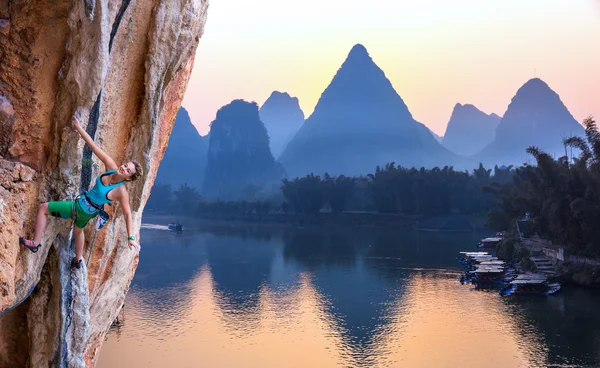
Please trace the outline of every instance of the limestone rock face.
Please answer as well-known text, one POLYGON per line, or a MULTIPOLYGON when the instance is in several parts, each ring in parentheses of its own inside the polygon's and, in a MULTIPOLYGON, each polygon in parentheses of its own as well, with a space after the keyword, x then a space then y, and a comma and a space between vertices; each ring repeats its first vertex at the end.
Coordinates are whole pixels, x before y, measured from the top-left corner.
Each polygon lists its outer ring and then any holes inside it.
MULTIPOLYGON (((71 117, 75 112, 86 120, 86 130, 105 151, 119 163, 133 159, 143 164, 144 175, 136 181, 127 184, 135 231, 138 236, 142 212, 164 151, 194 63, 194 55, 206 21, 208 0, 152 1, 121 0, 51 1, 0 1, 0 367, 89 367, 94 365, 105 334, 121 307, 138 262, 138 253, 127 246, 125 224, 119 204, 107 208, 112 220, 97 234, 88 267, 72 272, 69 263, 74 254, 70 221, 50 217, 38 252, 34 254, 17 244, 19 234, 31 238, 39 204, 46 201, 67 200, 90 188, 93 179, 104 170, 103 164, 88 150, 71 126, 71 117)), ((85 258, 90 251, 94 228, 89 223, 85 230, 86 239, 85 258)))

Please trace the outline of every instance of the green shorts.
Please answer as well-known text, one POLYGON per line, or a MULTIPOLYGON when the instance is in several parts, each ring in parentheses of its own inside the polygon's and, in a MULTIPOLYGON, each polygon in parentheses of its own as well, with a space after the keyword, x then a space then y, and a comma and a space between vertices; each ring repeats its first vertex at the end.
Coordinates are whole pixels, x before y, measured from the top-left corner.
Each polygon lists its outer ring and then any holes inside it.
MULTIPOLYGON (((59 217, 65 219, 71 219, 72 215, 73 201, 60 201, 56 202, 49 202, 48 207, 50 214, 55 217, 59 217)), ((76 216, 75 225, 79 228, 84 228, 88 221, 92 219, 97 216, 97 212, 94 214, 89 214, 84 212, 80 205, 77 201, 76 208, 76 216)))

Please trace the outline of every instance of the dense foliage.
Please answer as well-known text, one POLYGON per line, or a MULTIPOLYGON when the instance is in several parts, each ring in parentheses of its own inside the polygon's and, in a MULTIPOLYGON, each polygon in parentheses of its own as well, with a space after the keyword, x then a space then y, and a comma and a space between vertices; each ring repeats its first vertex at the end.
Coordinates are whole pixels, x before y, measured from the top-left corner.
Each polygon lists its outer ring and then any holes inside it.
POLYGON ((182 185, 177 190, 173 191, 170 184, 166 184, 156 183, 152 189, 151 195, 146 204, 146 208, 149 210, 158 211, 166 213, 173 213, 185 215, 193 215, 201 201, 201 197, 195 188, 189 187, 186 183, 182 185))
POLYGON ((286 200, 290 205, 292 210, 297 213, 318 213, 326 203, 333 212, 339 213, 347 209, 348 203, 353 192, 356 179, 344 176, 332 177, 326 174, 323 179, 312 174, 301 178, 297 178, 293 180, 284 179, 281 189, 286 200))
POLYGON ((586 139, 572 137, 565 140, 565 156, 556 159, 535 147, 528 148, 527 152, 535 158, 536 166, 525 165, 514 170, 511 183, 493 184, 485 187, 484 191, 495 195, 497 203, 488 215, 488 224, 497 229, 504 229, 510 226, 512 221, 521 217, 527 213, 531 213, 530 231, 578 253, 600 255, 600 180, 600 135, 595 122, 591 117, 583 121, 586 129, 586 139), (566 154, 572 150, 579 155, 566 154))
POLYGON ((454 213, 467 214, 484 214, 493 204, 493 196, 481 191, 481 187, 497 181, 506 182, 509 178, 510 168, 495 168, 495 175, 491 176, 492 169, 486 169, 481 165, 470 174, 468 172, 456 171, 451 167, 427 169, 404 168, 390 163, 382 167, 377 167, 375 173, 367 176, 350 178, 345 176, 333 177, 326 174, 323 178, 311 174, 302 178, 283 181, 282 191, 285 198, 295 212, 306 213, 316 213, 324 207, 330 207, 333 212, 341 212, 345 210, 371 210, 381 213, 398 213, 431 216, 454 213))
POLYGON ((242 214, 252 213, 261 214, 272 212, 287 212, 309 214, 324 211, 338 213, 349 210, 431 216, 454 213, 465 214, 485 214, 493 204, 493 196, 481 191, 482 186, 495 182, 506 182, 509 178, 510 168, 495 168, 493 177, 491 169, 485 169, 482 165, 471 173, 458 171, 450 167, 417 170, 398 167, 391 163, 381 167, 377 167, 375 173, 364 177, 331 176, 326 174, 322 177, 313 174, 293 179, 283 179, 281 187, 281 192, 268 198, 254 198, 243 201, 217 201, 203 199, 194 189, 184 185, 172 193, 169 185, 156 184, 152 196, 147 205, 149 209, 168 212, 173 211, 183 214, 193 214, 226 215, 235 213, 242 214))

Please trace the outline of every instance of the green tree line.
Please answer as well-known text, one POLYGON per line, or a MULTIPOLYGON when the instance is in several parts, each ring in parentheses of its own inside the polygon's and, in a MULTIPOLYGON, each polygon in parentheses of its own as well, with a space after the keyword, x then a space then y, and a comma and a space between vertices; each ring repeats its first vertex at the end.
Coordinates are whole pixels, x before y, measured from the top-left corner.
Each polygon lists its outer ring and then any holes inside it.
POLYGON ((483 187, 484 192, 493 194, 496 199, 494 207, 488 212, 488 225, 495 229, 506 229, 513 225, 515 221, 529 212, 531 219, 526 222, 527 232, 536 233, 542 238, 563 246, 575 253, 599 256, 600 251, 600 135, 595 121, 590 117, 584 121, 586 138, 572 137, 564 140, 565 155, 556 159, 536 147, 529 147, 526 151, 536 159, 536 165, 525 165, 517 168, 512 174, 512 181, 505 183, 494 183, 483 187), (568 154, 573 148, 576 155, 568 154))
POLYGON ((316 213, 326 208, 338 213, 347 210, 375 211, 381 213, 398 213, 431 216, 455 213, 465 214, 484 213, 493 205, 493 196, 482 191, 481 187, 492 182, 503 182, 509 180, 511 168, 494 168, 495 175, 491 175, 492 169, 486 169, 481 165, 470 173, 466 171, 456 171, 451 167, 427 169, 408 168, 397 166, 392 162, 382 167, 378 166, 373 174, 357 177, 332 177, 327 174, 322 178, 313 174, 291 180, 284 179, 281 189, 284 197, 294 212, 301 213, 316 213))
POLYGON ((237 201, 221 201, 202 198, 195 189, 185 185, 174 191, 169 185, 157 184, 152 188, 152 195, 147 204, 147 209, 185 215, 221 215, 244 214, 263 214, 275 212, 313 214, 323 211, 337 213, 350 210, 432 216, 452 213, 469 214, 485 214, 493 205, 494 195, 482 192, 481 187, 493 183, 501 183, 510 180, 511 168, 494 168, 494 176, 491 169, 486 169, 481 165, 470 173, 466 171, 456 171, 451 167, 427 169, 406 168, 390 163, 382 167, 377 167, 373 174, 358 177, 332 176, 326 173, 323 177, 313 174, 292 179, 283 179, 279 195, 270 199, 237 201))

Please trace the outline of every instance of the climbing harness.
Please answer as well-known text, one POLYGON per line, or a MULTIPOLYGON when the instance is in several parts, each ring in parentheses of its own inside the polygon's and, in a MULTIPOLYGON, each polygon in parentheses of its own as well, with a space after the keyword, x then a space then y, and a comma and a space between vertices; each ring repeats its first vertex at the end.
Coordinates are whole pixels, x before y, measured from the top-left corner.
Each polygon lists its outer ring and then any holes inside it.
POLYGON ((88 266, 91 256, 97 233, 97 231, 103 228, 107 224, 110 219, 109 215, 104 209, 104 205, 99 206, 93 203, 91 199, 88 196, 86 192, 84 192, 76 197, 73 203, 72 216, 72 228, 76 219, 76 206, 81 196, 85 197, 89 205, 94 208, 98 211, 98 215, 96 217, 94 234, 87 259, 86 263, 86 267, 88 266))
POLYGON ((96 219, 95 226, 94 236, 91 244, 90 249, 86 263, 86 267, 88 266, 90 258, 92 253, 95 240, 97 233, 97 231, 103 228, 109 220, 110 217, 109 217, 108 213, 101 209, 98 214, 96 219))
MULTIPOLYGON (((76 197, 73 202, 72 217, 71 232, 71 236, 72 244, 74 244, 74 229, 76 218, 76 206, 81 196, 85 196, 85 197, 92 206, 98 210, 98 215, 96 216, 94 236, 92 241, 86 263, 86 268, 87 268, 93 249, 94 244, 98 230, 102 229, 108 222, 110 218, 109 214, 103 209, 104 205, 100 206, 95 205, 87 196, 85 192, 76 197)), ((71 298, 69 305, 67 309, 67 328, 69 328, 71 324, 73 316, 73 299, 71 298)))

